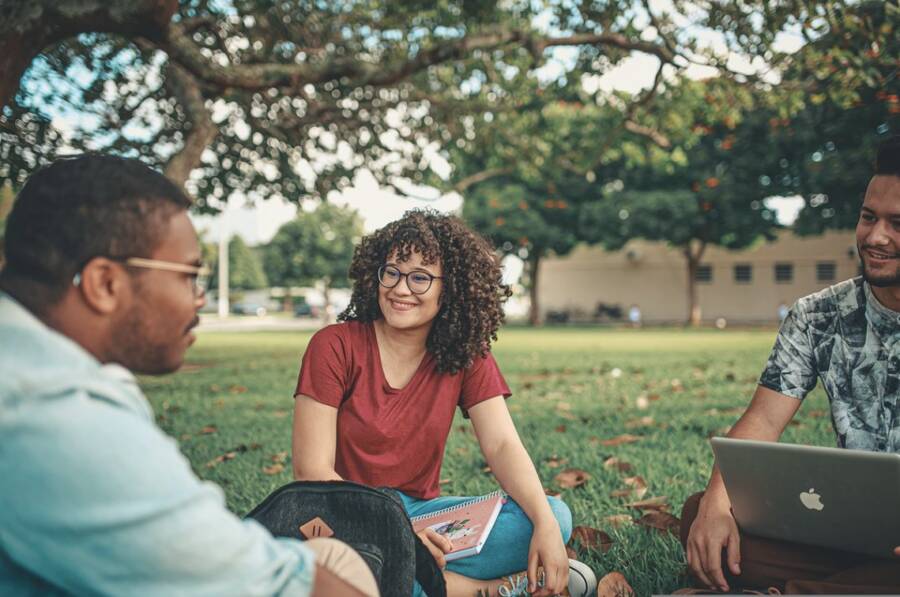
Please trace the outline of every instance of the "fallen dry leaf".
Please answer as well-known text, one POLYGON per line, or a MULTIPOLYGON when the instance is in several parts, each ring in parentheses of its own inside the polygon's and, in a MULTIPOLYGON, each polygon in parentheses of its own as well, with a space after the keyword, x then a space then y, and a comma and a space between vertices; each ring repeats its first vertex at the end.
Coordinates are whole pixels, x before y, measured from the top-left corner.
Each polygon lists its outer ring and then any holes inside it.
POLYGON ((221 463, 233 459, 237 455, 237 451, 230 451, 225 453, 206 463, 206 468, 212 468, 221 463))
POLYGON ((642 427, 648 427, 653 425, 654 421, 653 417, 649 416, 644 416, 638 418, 627 421, 623 426, 627 429, 632 429, 642 427))
POLYGON ((544 491, 545 495, 553 497, 558 497, 562 494, 560 492, 549 488, 544 488, 544 491))
POLYGON ((613 543, 613 539, 605 532, 591 527, 583 526, 577 526, 573 529, 569 544, 576 541, 582 548, 591 549, 600 549, 601 553, 606 553, 611 547, 613 543))
POLYGON ((564 424, 558 425, 555 429, 556 432, 562 433, 566 432, 567 428, 568 427, 564 424))
POLYGON ((626 489, 620 489, 614 490, 610 492, 610 496, 614 498, 631 497, 633 493, 633 489, 628 488, 626 489))
POLYGON ((210 425, 203 427, 200 432, 202 434, 212 434, 217 433, 217 427, 213 425, 210 425))
POLYGON ((610 572, 601 578, 598 584, 596 597, 633 597, 634 591, 623 575, 619 572, 610 572))
POLYGON ((607 516, 603 518, 603 522, 608 524, 613 527, 618 528, 624 525, 633 523, 634 520, 631 515, 625 514, 619 514, 617 515, 613 515, 607 516))
POLYGON ((570 411, 572 408, 571 404, 570 404, 566 402, 560 402, 556 404, 556 409, 562 411, 570 411))
POLYGON ((669 509, 668 498, 665 496, 659 496, 625 504, 625 506, 641 510, 645 510, 668 511, 669 509))
POLYGON ((554 479, 559 486, 563 488, 575 488, 583 485, 591 478, 590 474, 580 469, 572 468, 564 470, 556 475, 554 479))
POLYGON ((482 472, 490 474, 492 471, 491 467, 486 465, 482 468, 482 472))
POLYGON ((657 393, 649 393, 647 397, 650 402, 652 402, 657 401, 661 399, 661 396, 657 393))
POLYGON ((230 393, 244 393, 248 391, 248 388, 244 386, 240 385, 234 385, 229 388, 230 393))
POLYGON ((280 473, 285 469, 284 464, 277 463, 270 466, 266 466, 262 469, 265 474, 270 475, 275 475, 280 473))
POLYGON ((640 476, 634 476, 632 477, 626 477, 624 480, 625 485, 633 489, 636 498, 641 499, 647 492, 648 488, 645 480, 640 476))
POLYGON ((825 410, 819 409, 810 410, 807 414, 811 417, 818 418, 828 416, 829 412, 825 410))
POLYGON ((633 467, 629 462, 623 461, 616 457, 609 457, 604 462, 604 468, 609 469, 614 469, 620 472, 626 473, 631 471, 633 467))
POLYGON ((553 455, 545 460, 546 464, 552 468, 556 468, 564 465, 568 463, 568 458, 563 458, 553 455))
POLYGON ((676 536, 680 534, 681 520, 667 512, 659 511, 649 511, 634 523, 638 525, 655 529, 663 533, 669 532, 676 536))
POLYGON ((286 451, 282 451, 270 456, 271 461, 277 463, 283 463, 287 460, 288 452, 286 451))
POLYGON ((599 444, 607 447, 616 446, 623 444, 636 442, 641 440, 643 437, 630 434, 623 434, 613 438, 599 441, 599 444))
POLYGON ((439 485, 443 485, 448 484, 451 482, 451 479, 440 479, 439 481, 439 485))
POLYGON ((273 414, 276 418, 283 418, 288 417, 290 413, 286 410, 277 410, 273 412, 273 414))
POLYGON ((684 386, 680 380, 676 378, 671 380, 671 388, 673 392, 680 392, 684 390, 684 386))
POLYGON ((647 396, 643 395, 639 395, 635 400, 636 406, 639 410, 646 410, 649 406, 649 400, 647 396))

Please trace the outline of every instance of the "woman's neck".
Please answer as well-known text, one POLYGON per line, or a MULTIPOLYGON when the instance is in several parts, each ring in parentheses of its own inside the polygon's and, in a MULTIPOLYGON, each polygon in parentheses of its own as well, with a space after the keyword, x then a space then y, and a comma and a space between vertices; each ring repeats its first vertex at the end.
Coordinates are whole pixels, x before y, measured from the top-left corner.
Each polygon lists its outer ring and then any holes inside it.
POLYGON ((426 342, 431 326, 426 326, 409 329, 398 329, 387 325, 384 319, 378 319, 373 322, 379 344, 393 355, 405 359, 410 359, 422 356, 426 349, 426 342))

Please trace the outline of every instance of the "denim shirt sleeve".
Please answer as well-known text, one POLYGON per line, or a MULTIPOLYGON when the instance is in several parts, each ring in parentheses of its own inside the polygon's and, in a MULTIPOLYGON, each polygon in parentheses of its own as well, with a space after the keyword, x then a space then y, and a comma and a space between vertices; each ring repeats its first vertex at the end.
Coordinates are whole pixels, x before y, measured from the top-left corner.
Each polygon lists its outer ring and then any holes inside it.
POLYGON ((83 390, 73 390, 65 394, 21 401, 16 407, 0 414, 0 477, 5 488, 0 493, 0 548, 15 565, 70 593, 108 595, 310 595, 315 567, 313 553, 299 542, 274 538, 255 521, 243 521, 226 510, 221 489, 197 478, 171 438, 158 429, 153 422, 120 405, 91 396, 83 390))
POLYGON ((758 384, 777 392, 801 400, 816 387, 817 379, 814 348, 811 343, 807 315, 802 301, 798 301, 791 309, 782 324, 764 370, 758 384))

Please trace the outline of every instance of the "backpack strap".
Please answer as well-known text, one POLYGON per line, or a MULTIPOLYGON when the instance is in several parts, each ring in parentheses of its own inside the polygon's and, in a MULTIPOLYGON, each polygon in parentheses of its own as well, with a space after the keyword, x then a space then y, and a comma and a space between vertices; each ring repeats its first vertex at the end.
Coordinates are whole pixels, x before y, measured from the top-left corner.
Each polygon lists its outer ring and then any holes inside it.
POLYGON ((415 545, 416 566, 415 573, 416 580, 422 588, 428 597, 446 597, 446 583, 442 572, 435 561, 433 556, 417 535, 413 534, 415 545))

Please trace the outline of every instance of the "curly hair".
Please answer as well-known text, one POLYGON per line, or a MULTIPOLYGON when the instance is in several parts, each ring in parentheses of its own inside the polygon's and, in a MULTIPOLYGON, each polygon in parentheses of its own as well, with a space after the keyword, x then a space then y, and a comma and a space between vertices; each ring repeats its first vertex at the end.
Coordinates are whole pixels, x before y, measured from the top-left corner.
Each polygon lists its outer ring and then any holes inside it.
POLYGON ((338 317, 339 321, 373 322, 383 316, 378 303, 379 283, 376 272, 396 250, 398 261, 407 261, 413 251, 419 251, 425 264, 440 263, 443 271, 443 285, 440 310, 434 320, 426 342, 426 348, 436 359, 438 371, 453 374, 470 366, 475 358, 486 355, 504 319, 502 304, 511 294, 509 286, 502 283, 502 272, 498 257, 489 242, 468 228, 460 218, 435 212, 434 210, 408 210, 403 217, 364 237, 356 247, 349 272, 353 284, 350 304, 338 317))

